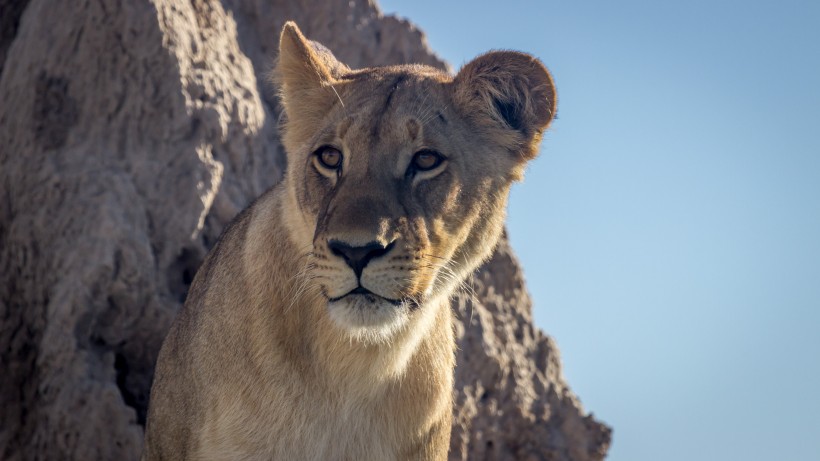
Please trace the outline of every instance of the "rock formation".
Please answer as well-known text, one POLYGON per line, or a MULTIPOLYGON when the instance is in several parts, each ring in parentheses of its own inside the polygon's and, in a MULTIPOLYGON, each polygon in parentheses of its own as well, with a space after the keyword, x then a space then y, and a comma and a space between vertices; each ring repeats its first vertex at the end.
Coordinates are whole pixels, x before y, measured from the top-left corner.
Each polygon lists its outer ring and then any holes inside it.
MULTIPOLYGON (((154 361, 163 337, 203 257, 232 217, 283 175, 284 163, 277 127, 280 109, 266 75, 272 66, 280 28, 286 20, 295 19, 308 36, 329 45, 341 60, 353 66, 416 62, 445 67, 426 47, 422 34, 407 22, 381 15, 375 5, 366 1, 264 0, 119 1, 13 0, 0 4, 0 459, 138 459, 154 361)), ((474 276, 474 291, 453 300, 460 317, 456 412, 450 459, 539 459, 584 461, 604 458, 611 431, 585 414, 561 376, 556 345, 532 325, 530 304, 518 264, 504 241, 493 259, 474 276)))

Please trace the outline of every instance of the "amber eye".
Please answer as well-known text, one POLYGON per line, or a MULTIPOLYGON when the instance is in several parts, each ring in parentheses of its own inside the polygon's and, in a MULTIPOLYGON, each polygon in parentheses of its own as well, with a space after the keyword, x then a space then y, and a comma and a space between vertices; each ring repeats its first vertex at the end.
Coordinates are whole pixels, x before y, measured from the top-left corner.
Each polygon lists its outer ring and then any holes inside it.
POLYGON ((441 154, 432 150, 426 149, 415 153, 412 162, 412 166, 418 171, 426 171, 431 170, 439 166, 445 159, 441 154))
POLYGON ((316 155, 321 165, 327 169, 336 170, 341 168, 343 156, 339 150, 330 146, 323 146, 316 151, 316 155))

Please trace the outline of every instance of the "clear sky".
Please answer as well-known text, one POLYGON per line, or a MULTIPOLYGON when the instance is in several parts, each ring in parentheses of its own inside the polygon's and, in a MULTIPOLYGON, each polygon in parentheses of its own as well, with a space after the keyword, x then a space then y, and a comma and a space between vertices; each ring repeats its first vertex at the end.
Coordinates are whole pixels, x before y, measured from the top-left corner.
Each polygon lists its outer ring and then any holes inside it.
POLYGON ((741 460, 748 461, 820 461, 820 1, 522 1, 380 0, 385 12, 409 18, 426 32, 431 47, 456 68, 488 49, 518 49, 540 57, 554 73, 559 96, 558 116, 524 182, 513 190, 508 219, 512 243, 522 261, 533 298, 536 324, 559 341, 566 377, 588 410, 615 428, 609 461, 741 460))

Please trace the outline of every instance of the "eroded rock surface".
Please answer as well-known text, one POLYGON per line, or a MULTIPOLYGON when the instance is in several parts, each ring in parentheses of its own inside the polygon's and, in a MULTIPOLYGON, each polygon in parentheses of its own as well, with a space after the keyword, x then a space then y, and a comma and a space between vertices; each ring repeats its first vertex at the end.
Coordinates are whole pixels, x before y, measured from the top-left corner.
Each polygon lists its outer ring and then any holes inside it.
POLYGON ((471 292, 460 295, 453 303, 459 320, 456 326, 458 345, 456 376, 455 422, 451 441, 450 460, 599 460, 604 458, 610 442, 611 430, 583 412, 577 398, 571 391, 562 376, 560 360, 556 343, 532 324, 531 303, 520 267, 505 238, 493 256, 473 277, 471 292))
MULTIPOLYGON (((382 16, 372 3, 268 0, 118 1, 23 0, 3 3, 0 15, 0 351, 0 459, 138 459, 154 361, 164 335, 202 258, 234 215, 280 178, 285 165, 277 129, 279 109, 266 75, 273 62, 279 31, 286 20, 295 19, 307 35, 330 46, 341 60, 353 66, 416 62, 445 67, 425 46, 422 34, 406 21, 382 16)), ((532 325, 529 301, 517 262, 504 242, 494 258, 475 275, 475 295, 462 295, 453 303, 460 313, 456 416, 450 459, 526 459, 583 460, 602 459, 609 443, 609 430, 586 415, 563 380, 555 344, 532 325)))

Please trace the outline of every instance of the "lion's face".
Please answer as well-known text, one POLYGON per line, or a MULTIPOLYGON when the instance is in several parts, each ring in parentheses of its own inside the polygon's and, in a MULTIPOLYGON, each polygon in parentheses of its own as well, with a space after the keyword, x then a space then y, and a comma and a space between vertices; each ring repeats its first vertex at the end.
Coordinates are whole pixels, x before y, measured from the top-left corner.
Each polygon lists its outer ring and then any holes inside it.
MULTIPOLYGON (((292 207, 287 211, 293 240, 309 255, 305 275, 327 302, 330 316, 342 327, 354 333, 386 336, 407 324, 431 299, 449 295, 482 260, 489 256, 501 232, 510 183, 519 176, 525 162, 533 156, 540 134, 551 118, 552 86, 544 67, 526 55, 506 52, 507 58, 523 61, 543 77, 534 84, 545 94, 542 105, 550 114, 533 114, 538 108, 528 100, 499 101, 502 93, 485 96, 482 85, 487 85, 487 66, 499 66, 498 61, 470 63, 455 79, 434 69, 420 66, 402 66, 352 71, 334 60, 329 52, 286 31, 282 39, 279 70, 283 81, 283 100, 288 118, 284 136, 288 157, 286 180, 292 207)), ((515 75, 506 88, 530 99, 534 82, 521 82, 515 75)))
POLYGON ((509 184, 508 173, 512 165, 487 152, 487 145, 461 135, 467 131, 464 122, 448 105, 448 85, 435 76, 409 74, 405 69, 378 75, 361 74, 349 82, 336 88, 345 107, 338 105, 323 120, 312 139, 303 144, 290 169, 299 210, 312 232, 300 238, 312 245, 313 263, 310 274, 328 301, 331 314, 339 323, 352 327, 399 326, 411 312, 433 296, 450 291, 474 262, 486 256, 501 229, 503 210, 509 184))

